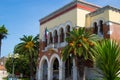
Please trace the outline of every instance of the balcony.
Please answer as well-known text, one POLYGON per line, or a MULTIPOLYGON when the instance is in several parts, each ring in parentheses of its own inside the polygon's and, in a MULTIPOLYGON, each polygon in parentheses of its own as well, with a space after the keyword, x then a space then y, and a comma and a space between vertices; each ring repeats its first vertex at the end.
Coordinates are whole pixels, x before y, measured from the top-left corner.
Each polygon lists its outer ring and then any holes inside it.
POLYGON ((52 43, 48 45, 47 44, 47 49, 54 48, 54 44, 52 43))

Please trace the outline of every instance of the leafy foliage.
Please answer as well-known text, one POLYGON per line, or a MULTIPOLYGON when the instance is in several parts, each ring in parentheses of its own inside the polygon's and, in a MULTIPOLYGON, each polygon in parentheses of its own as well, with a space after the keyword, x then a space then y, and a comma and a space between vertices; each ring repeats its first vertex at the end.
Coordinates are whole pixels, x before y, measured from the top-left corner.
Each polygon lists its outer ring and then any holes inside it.
POLYGON ((3 24, 0 28, 0 39, 6 38, 7 33, 8 35, 8 30, 6 29, 4 25, 3 24))
POLYGON ((36 37, 30 36, 25 36, 24 34, 23 38, 20 38, 20 39, 22 42, 15 46, 14 53, 17 53, 22 54, 26 56, 30 55, 29 56, 33 54, 34 53, 38 53, 38 45, 39 45, 37 40, 39 39, 38 34, 36 37), (28 54, 28 53, 29 53, 30 54, 28 54))
POLYGON ((91 34, 90 30, 88 31, 86 31, 86 29, 82 27, 82 28, 77 29, 79 30, 73 29, 74 30, 69 33, 68 32, 69 36, 66 38, 66 42, 68 42, 68 45, 63 49, 62 53, 63 61, 64 61, 68 58, 71 53, 72 55, 72 57, 77 56, 84 56, 82 57, 86 60, 89 59, 93 59, 93 56, 90 50, 91 50, 90 47, 91 49, 94 45, 97 40, 98 42, 98 38, 99 39, 97 35, 93 34, 91 34))
POLYGON ((6 29, 4 25, 3 24, 0 28, 0 58, 1 56, 1 49, 2 39, 6 38, 7 36, 6 35, 8 34, 8 30, 6 29))
POLYGON ((12 71, 13 63, 12 58, 8 58, 6 62, 5 67, 7 70, 7 72, 12 73, 12 71))
POLYGON ((120 74, 119 70, 120 72, 120 60, 119 62, 120 56, 120 48, 119 43, 118 45, 115 41, 111 40, 103 40, 102 42, 98 42, 96 45, 95 49, 93 49, 94 55, 95 53, 96 63, 97 67, 102 71, 98 72, 103 75, 105 78, 105 80, 118 80, 117 76, 120 74))
POLYGON ((34 75, 36 70, 37 59, 39 46, 38 38, 39 40, 39 35, 35 36, 37 37, 29 36, 25 36, 24 34, 23 38, 20 38, 21 42, 22 43, 17 44, 14 49, 14 53, 19 53, 17 54, 23 55, 29 60, 30 74, 31 80, 33 80, 34 75))
POLYGON ((19 55, 19 58, 14 58, 14 59, 11 57, 8 58, 6 62, 5 66, 8 72, 12 74, 13 64, 14 61, 14 67, 15 71, 14 69, 15 73, 15 74, 19 74, 22 73, 24 75, 28 76, 30 71, 29 70, 29 64, 28 59, 26 59, 23 55, 19 55))
POLYGON ((91 30, 89 28, 89 32, 86 28, 83 27, 78 29, 73 29, 73 32, 72 30, 69 34, 68 32, 69 36, 66 38, 66 42, 68 42, 67 46, 65 46, 65 47, 62 51, 62 57, 63 61, 66 61, 70 55, 75 58, 75 63, 77 67, 78 73, 79 74, 78 77, 79 75, 78 79, 81 80, 85 80, 85 74, 84 67, 87 66, 92 66, 92 64, 94 57, 91 51, 91 48, 93 48, 95 43, 95 42, 99 40, 98 36, 94 34, 91 34, 91 30), (90 65, 86 65, 86 62, 87 64, 89 60, 90 65))

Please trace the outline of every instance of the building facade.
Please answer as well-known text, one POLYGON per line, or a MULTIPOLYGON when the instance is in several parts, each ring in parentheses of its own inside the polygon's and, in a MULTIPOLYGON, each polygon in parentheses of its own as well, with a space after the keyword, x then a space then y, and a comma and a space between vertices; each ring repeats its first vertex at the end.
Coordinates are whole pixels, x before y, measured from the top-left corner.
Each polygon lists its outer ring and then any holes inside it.
MULTIPOLYGON (((71 31, 75 26, 84 27, 91 27, 94 29, 93 32, 103 38, 109 38, 114 39, 118 41, 120 41, 120 32, 119 33, 120 27, 120 9, 113 7, 110 6, 100 7, 93 4, 82 1, 76 0, 64 6, 56 11, 41 19, 40 20, 40 45, 38 62, 37 79, 38 80, 77 80, 77 69, 75 65, 75 60, 70 57, 69 58, 66 62, 63 62, 62 59, 61 54, 61 50, 67 45, 67 41, 66 43, 65 39, 68 35, 67 33, 71 31)), ((94 70, 94 67, 91 67, 87 68, 86 66, 86 78, 90 79, 94 79, 97 76, 94 70)))
POLYGON ((5 57, 1 57, 0 60, 0 80, 2 80, 3 77, 7 77, 8 74, 6 68, 5 70, 5 65, 7 58, 5 57))

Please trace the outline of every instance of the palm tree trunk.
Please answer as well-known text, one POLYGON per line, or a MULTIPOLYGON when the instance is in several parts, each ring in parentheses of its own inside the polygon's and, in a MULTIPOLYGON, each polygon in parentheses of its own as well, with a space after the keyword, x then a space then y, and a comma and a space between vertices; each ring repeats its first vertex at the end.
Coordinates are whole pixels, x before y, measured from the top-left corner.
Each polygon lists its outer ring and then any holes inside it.
POLYGON ((77 57, 75 58, 76 62, 75 60, 76 64, 76 65, 78 73, 77 79, 80 80, 85 80, 85 68, 84 63, 82 59, 79 58, 81 57, 77 57))
POLYGON ((85 80, 85 67, 82 65, 78 67, 79 74, 78 74, 80 79, 78 80, 85 80))
POLYGON ((31 54, 30 59, 30 80, 34 80, 34 76, 33 67, 33 56, 31 54))

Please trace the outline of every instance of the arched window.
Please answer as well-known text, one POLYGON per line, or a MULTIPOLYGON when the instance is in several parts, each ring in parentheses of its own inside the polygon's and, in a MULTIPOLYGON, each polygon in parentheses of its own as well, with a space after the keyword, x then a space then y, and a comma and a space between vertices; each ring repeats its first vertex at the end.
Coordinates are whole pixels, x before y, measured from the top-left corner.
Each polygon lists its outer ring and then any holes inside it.
POLYGON ((53 67, 53 80, 59 80, 59 62, 57 58, 54 60, 53 67))
POLYGON ((52 33, 50 31, 49 35, 50 33, 49 42, 50 44, 53 43, 52 33))
POLYGON ((45 48, 47 45, 47 38, 45 38, 45 48))
POLYGON ((94 22, 94 34, 98 34, 98 27, 96 22, 94 22))
MULTIPOLYGON (((71 57, 69 56, 65 63, 65 77, 66 79, 72 76, 72 71, 73 61, 71 57)), ((71 78, 70 80, 72 80, 71 78)))
POLYGON ((60 42, 64 42, 64 32, 62 27, 60 30, 60 42))
POLYGON ((99 21, 100 29, 100 33, 103 34, 103 21, 101 20, 99 21))
POLYGON ((70 25, 66 26, 66 37, 70 36, 69 35, 70 30, 70 26, 68 26, 70 25))
POLYGON ((58 37, 57 30, 55 30, 54 33, 54 43, 57 43, 58 41, 58 37))
POLYGON ((48 66, 47 61, 45 59, 43 66, 43 73, 42 77, 43 75, 43 80, 47 80, 48 78, 48 74, 47 76, 48 71, 47 67, 48 69, 48 66))

